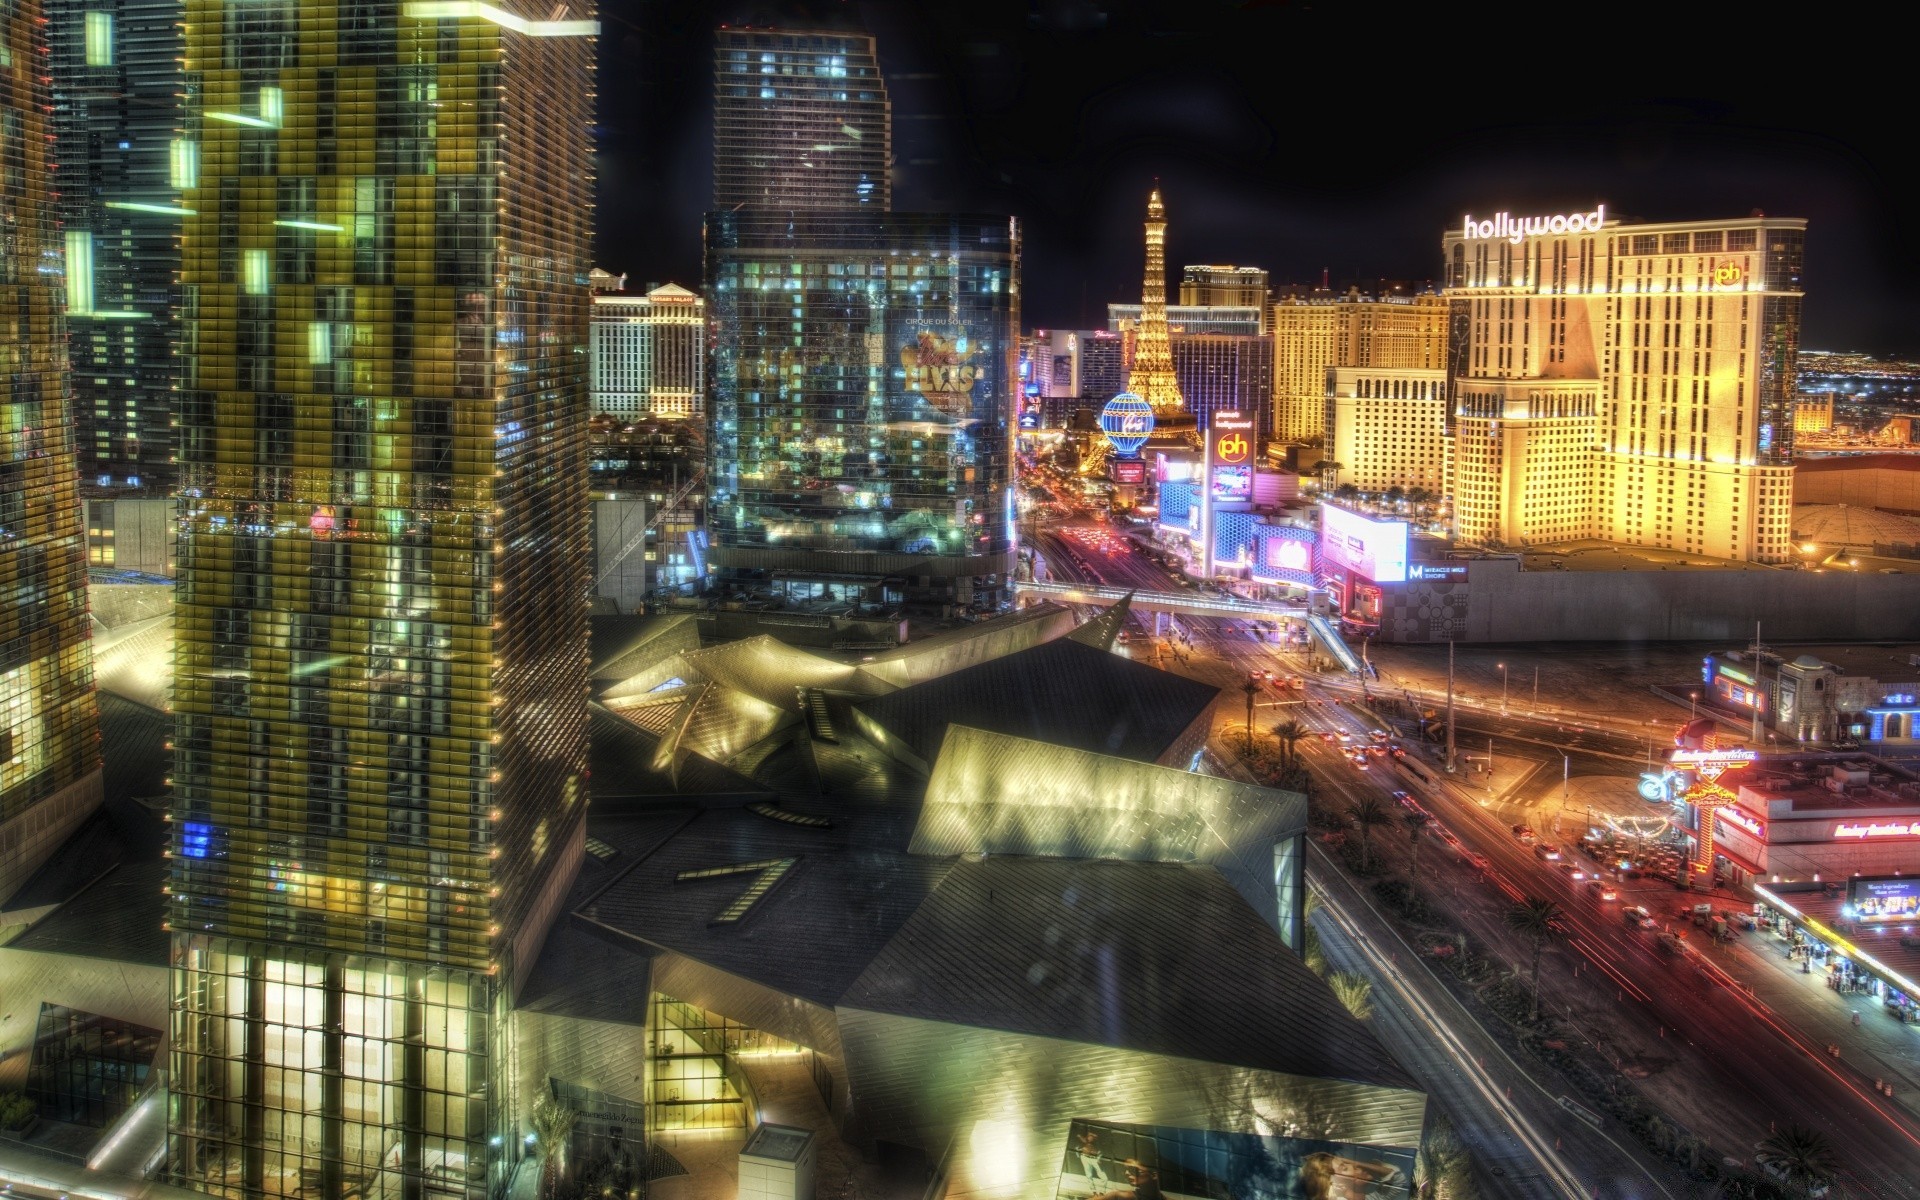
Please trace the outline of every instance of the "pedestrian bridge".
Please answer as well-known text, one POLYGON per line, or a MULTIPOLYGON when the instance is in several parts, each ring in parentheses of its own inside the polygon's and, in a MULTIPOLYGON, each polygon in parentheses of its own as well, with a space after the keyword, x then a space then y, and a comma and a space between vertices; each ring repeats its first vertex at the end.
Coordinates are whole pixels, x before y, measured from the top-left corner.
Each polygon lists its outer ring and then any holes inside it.
POLYGON ((1041 597, 1066 604, 1107 606, 1128 599, 1133 611, 1173 613, 1206 618, 1303 622, 1316 642, 1348 673, 1359 673, 1363 665, 1330 622, 1297 606, 1185 592, 1156 592, 1102 584, 1018 581, 1015 586, 1017 595, 1041 597))

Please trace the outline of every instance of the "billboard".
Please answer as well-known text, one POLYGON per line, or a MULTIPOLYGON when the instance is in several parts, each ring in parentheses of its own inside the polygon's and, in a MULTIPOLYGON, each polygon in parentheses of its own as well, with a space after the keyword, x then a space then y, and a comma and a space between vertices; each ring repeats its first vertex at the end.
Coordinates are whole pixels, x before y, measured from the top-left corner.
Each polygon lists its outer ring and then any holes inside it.
POLYGON ((1408 525, 1405 521, 1369 518, 1324 502, 1321 506, 1321 551, 1323 563, 1330 568, 1343 568, 1376 583, 1404 582, 1408 575, 1408 525))
POLYGON ((917 396, 941 413, 965 419, 973 416, 977 384, 991 381, 979 339, 972 337, 965 326, 951 323, 929 323, 896 317, 889 321, 888 335, 901 370, 901 388, 909 397, 917 396))
POLYGON ((1292 527, 1264 527, 1259 530, 1258 551, 1253 572, 1256 578, 1303 584, 1313 583, 1313 553, 1315 534, 1310 530, 1292 527))
POLYGON ((1111 481, 1116 484, 1129 485, 1141 485, 1145 483, 1146 463, 1139 459, 1114 459, 1109 462, 1109 473, 1111 481))
POLYGON ((1231 502, 1251 501, 1253 488, 1254 422, 1235 413, 1216 413, 1211 420, 1206 434, 1210 477, 1210 493, 1213 500, 1231 502))
POLYGON ((1414 1151, 1326 1141, 1129 1124, 1080 1119, 1070 1122, 1056 1189, 1056 1200, 1384 1200, 1407 1200, 1411 1195, 1414 1151))
POLYGON ((1849 898, 1853 916, 1858 920, 1870 922, 1912 921, 1920 917, 1920 877, 1901 878, 1855 878, 1849 881, 1849 898))

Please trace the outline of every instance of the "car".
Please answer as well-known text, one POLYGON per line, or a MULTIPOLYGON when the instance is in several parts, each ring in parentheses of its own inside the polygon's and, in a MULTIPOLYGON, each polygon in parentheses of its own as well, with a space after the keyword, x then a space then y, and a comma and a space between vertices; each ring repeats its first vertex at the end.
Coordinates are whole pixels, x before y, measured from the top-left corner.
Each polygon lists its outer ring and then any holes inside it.
POLYGON ((1365 771, 1370 769, 1370 765, 1364 756, 1358 756, 1352 761, 1358 770, 1365 771))
POLYGON ((1335 734, 1331 732, 1325 732, 1320 735, 1324 743, 1335 743, 1337 739, 1335 734))
POLYGON ((1369 734, 1370 738, 1376 742, 1386 742, 1389 738, 1389 734, 1382 730, 1372 730, 1369 734))
POLYGON ((1368 748, 1367 753, 1371 756, 1377 758, 1384 758, 1388 754, 1384 747, 1376 745, 1368 748))
POLYGON ((1612 901, 1617 899, 1617 891, 1604 880, 1596 878, 1589 880, 1586 886, 1589 893, 1601 901, 1612 901))
POLYGON ((1349 743, 1353 740, 1351 734, 1345 731, 1339 731, 1334 735, 1340 743, 1349 743))
POLYGON ((1657 926, 1657 922, 1644 906, 1632 905, 1622 909, 1622 915, 1627 924, 1631 927, 1639 929, 1650 929, 1657 926))
POLYGON ((1546 861, 1557 861, 1561 859, 1561 852, 1557 845, 1547 842, 1540 842, 1535 847, 1535 852, 1537 856, 1546 861))
MULTIPOLYGON (((1794 1183, 1787 1171, 1775 1163, 1769 1154, 1763 1153, 1755 1154, 1754 1161, 1757 1167, 1772 1180, 1783 1184, 1794 1183)), ((1829 1195, 1830 1189, 1828 1184, 1816 1184, 1806 1190, 1805 1194, 1813 1200, 1821 1200, 1829 1195)))
POLYGON ((1570 875, 1573 880, 1580 880, 1586 878, 1586 872, 1575 863, 1569 860, 1563 859, 1556 864, 1559 870, 1570 875))
POLYGON ((1512 834, 1519 840, 1524 843, 1532 841, 1536 835, 1531 828, 1523 824, 1516 824, 1512 826, 1512 834))
POLYGON ((1410 793, 1403 789, 1397 789, 1392 792, 1392 798, 1404 806, 1411 808, 1415 807, 1415 803, 1410 793))

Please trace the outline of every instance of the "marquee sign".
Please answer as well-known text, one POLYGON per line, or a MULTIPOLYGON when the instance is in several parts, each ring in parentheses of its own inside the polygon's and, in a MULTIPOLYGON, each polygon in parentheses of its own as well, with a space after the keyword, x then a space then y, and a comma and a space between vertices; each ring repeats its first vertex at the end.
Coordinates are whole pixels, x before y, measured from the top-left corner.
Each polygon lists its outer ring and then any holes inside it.
POLYGON ((1920 821, 1891 821, 1887 822, 1840 822, 1834 827, 1832 838, 1836 840, 1858 840, 1920 837, 1920 821))

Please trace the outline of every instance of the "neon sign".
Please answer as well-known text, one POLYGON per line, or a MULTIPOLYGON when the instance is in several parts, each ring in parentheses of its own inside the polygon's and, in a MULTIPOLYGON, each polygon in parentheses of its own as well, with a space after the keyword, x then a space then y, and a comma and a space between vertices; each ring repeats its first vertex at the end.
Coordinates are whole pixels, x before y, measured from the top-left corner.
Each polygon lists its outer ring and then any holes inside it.
POLYGON ((1832 837, 1837 840, 1864 840, 1868 839, 1920 837, 1920 821, 1906 822, 1894 822, 1840 823, 1835 826, 1832 837))
POLYGON ((1888 705, 1910 705, 1915 703, 1916 698, 1915 694, 1907 693, 1885 695, 1883 702, 1888 705))
POLYGON ((1676 765, 1695 767, 1700 774, 1707 775, 1711 769, 1712 777, 1717 777, 1720 773, 1752 763, 1758 758, 1757 752, 1749 749, 1718 749, 1714 750, 1676 750, 1671 753, 1669 761, 1676 765))
POLYGON ((1605 207, 1602 203, 1590 212, 1537 217, 1515 218, 1503 210, 1489 220, 1477 221, 1469 214, 1463 218, 1465 240, 1506 240, 1516 245, 1528 237, 1541 235, 1600 231, 1605 221, 1605 207))
POLYGON ((1734 261, 1722 261, 1714 265, 1712 276, 1714 284, 1720 286, 1737 286, 1745 280, 1745 268, 1741 263, 1734 261))
POLYGON ((1758 839, 1765 840, 1765 828, 1763 823, 1743 810, 1733 806, 1723 806, 1713 811, 1723 821, 1742 830, 1758 839))

